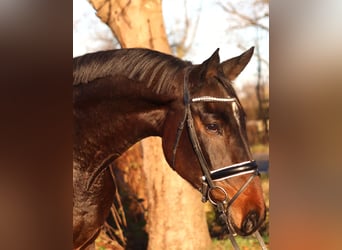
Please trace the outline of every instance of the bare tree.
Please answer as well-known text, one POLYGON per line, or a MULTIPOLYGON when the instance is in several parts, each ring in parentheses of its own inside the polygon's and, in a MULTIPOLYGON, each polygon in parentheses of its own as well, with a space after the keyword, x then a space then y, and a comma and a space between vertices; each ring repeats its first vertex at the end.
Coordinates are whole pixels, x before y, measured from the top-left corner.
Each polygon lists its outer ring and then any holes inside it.
MULTIPOLYGON (((197 11, 197 15, 194 19, 189 16, 188 9, 189 8, 187 0, 184 0, 183 5, 184 3, 184 9, 183 18, 179 20, 175 20, 175 26, 169 31, 168 36, 172 53, 178 57, 183 58, 190 50, 196 35, 197 30, 200 19, 202 8, 202 0, 200 2, 199 7, 197 11)), ((194 6, 189 6, 192 8, 194 6)))
POLYGON ((83 7, 83 12, 78 14, 76 18, 73 22, 73 29, 75 37, 74 38, 74 42, 78 43, 82 43, 85 48, 85 52, 94 52, 100 48, 104 50, 119 48, 120 46, 118 42, 114 37, 113 33, 110 31, 109 27, 105 25, 95 16, 93 11, 89 11, 93 7, 85 0, 81 2, 83 7), (77 40, 79 34, 83 37, 81 41, 77 40), (86 27, 87 33, 83 32, 86 27))
POLYGON ((219 4, 231 17, 230 22, 231 20, 230 29, 240 29, 247 28, 252 26, 257 27, 264 30, 268 32, 270 27, 264 23, 265 19, 268 19, 269 15, 269 0, 247 0, 241 1, 235 3, 235 5, 231 2, 219 2, 219 4))
MULTIPOLYGON (((255 34, 254 38, 255 48, 255 55, 257 59, 257 75, 255 91, 258 102, 258 118, 263 121, 264 131, 263 142, 268 143, 268 121, 269 117, 268 113, 269 101, 268 96, 265 95, 265 83, 263 75, 264 72, 268 72, 269 65, 268 58, 262 57, 260 49, 261 33, 268 35, 269 31, 268 18, 269 20, 269 0, 245 0, 232 3, 234 2, 228 1, 222 1, 218 3, 228 15, 229 24, 228 26, 229 30, 235 30, 244 32, 248 29, 253 29, 255 34)), ((238 45, 242 50, 246 50, 248 46, 244 46, 244 42, 240 42, 238 45)))

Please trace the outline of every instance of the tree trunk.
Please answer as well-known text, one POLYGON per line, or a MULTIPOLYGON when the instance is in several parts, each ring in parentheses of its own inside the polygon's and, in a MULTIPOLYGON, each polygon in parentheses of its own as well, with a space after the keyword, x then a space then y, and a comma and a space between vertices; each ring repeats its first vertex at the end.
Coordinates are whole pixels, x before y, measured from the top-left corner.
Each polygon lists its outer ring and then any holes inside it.
MULTIPOLYGON (((204 210, 204 206, 201 200, 200 194, 170 168, 164 158, 161 145, 161 139, 156 137, 150 137, 142 141, 143 149, 143 170, 147 179, 146 181, 148 212, 147 231, 149 235, 148 248, 152 250, 159 249, 208 249, 211 241, 209 235, 204 210)), ((161 0, 90 0, 102 21, 109 25, 122 47, 143 47, 161 51, 167 53, 171 52, 166 36, 163 20, 161 5, 161 0)))
POLYGON ((210 239, 202 202, 200 193, 197 191, 185 181, 174 171, 168 166, 163 156, 160 138, 155 137, 143 141, 144 149, 144 169, 148 177, 148 182, 147 186, 148 192, 148 226, 149 238, 148 249, 167 249, 182 250, 209 249, 210 239))

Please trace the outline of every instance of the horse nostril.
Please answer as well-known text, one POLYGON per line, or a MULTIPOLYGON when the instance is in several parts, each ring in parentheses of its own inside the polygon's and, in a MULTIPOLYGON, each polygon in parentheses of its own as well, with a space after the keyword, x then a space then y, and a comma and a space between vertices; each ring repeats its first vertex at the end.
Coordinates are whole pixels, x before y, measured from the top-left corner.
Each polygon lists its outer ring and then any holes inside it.
POLYGON ((256 228, 258 224, 259 216, 257 212, 253 211, 247 215, 243 221, 241 231, 246 235, 248 235, 252 233, 256 228))

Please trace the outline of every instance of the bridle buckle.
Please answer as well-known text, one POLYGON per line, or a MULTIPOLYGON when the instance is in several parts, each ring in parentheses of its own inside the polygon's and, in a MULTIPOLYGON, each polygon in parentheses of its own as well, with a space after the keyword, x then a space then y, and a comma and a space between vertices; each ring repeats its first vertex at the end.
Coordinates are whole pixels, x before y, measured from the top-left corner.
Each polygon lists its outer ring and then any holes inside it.
POLYGON ((228 195, 224 188, 223 188, 220 186, 215 186, 210 188, 209 187, 208 194, 208 199, 213 205, 217 206, 218 203, 227 204, 228 200, 228 195), (217 201, 216 202, 214 197, 212 197, 212 193, 215 189, 218 190, 223 193, 224 197, 224 199, 217 201))
POLYGON ((202 199, 200 200, 204 203, 208 201, 208 185, 206 181, 205 182, 205 178, 203 175, 202 180, 202 186, 200 190, 200 191, 202 195, 202 199))

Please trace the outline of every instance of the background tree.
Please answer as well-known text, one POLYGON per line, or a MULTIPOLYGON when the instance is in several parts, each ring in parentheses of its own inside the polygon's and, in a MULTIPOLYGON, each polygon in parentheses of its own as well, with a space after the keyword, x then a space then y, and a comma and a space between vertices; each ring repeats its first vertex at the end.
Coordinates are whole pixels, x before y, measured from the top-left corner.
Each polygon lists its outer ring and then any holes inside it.
POLYGON ((188 1, 184 0, 183 5, 184 3, 183 14, 183 18, 176 20, 175 25, 168 35, 167 35, 169 39, 172 52, 172 54, 180 58, 184 58, 184 56, 188 53, 192 46, 195 38, 200 18, 201 14, 202 6, 202 0, 200 2, 199 7, 197 11, 197 16, 194 18, 190 17, 188 12, 188 8, 193 8, 193 6, 188 7, 188 1))
MULTIPOLYGON (((148 249, 207 249, 210 243, 203 205, 200 200, 200 194, 172 170, 165 161, 161 148, 161 142, 160 138, 149 138, 142 141, 142 147, 137 145, 138 149, 130 149, 131 153, 135 150, 142 150, 143 157, 141 170, 138 175, 137 171, 134 172, 135 178, 146 178, 146 197, 143 197, 147 202, 148 215, 147 230, 149 236, 148 249)), ((172 53, 168 43, 163 22, 161 4, 161 0, 90 0, 100 19, 109 26, 118 41, 122 47, 143 47, 161 51, 167 53, 172 53)), ((137 194, 139 190, 134 190, 137 194)))
POLYGON ((262 143, 268 143, 268 128, 269 112, 268 83, 269 62, 268 58, 262 57, 262 54, 260 50, 260 43, 262 39, 268 38, 269 34, 269 0, 245 0, 237 2, 227 1, 222 1, 218 3, 228 15, 228 27, 229 31, 238 31, 234 33, 234 37, 240 37, 240 41, 237 42, 238 46, 244 51, 248 47, 244 46, 245 40, 241 39, 242 35, 237 34, 240 32, 242 33, 252 29, 254 34, 255 52, 255 56, 257 59, 257 71, 255 90, 257 101, 257 119, 262 120, 264 133, 262 137, 262 143))

